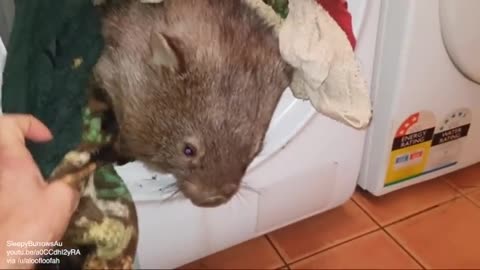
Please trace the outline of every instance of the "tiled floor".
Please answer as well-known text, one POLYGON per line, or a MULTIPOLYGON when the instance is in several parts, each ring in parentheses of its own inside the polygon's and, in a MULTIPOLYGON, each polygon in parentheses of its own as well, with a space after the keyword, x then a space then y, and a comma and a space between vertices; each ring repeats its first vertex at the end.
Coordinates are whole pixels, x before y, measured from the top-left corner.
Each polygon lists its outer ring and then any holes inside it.
POLYGON ((337 208, 273 232, 265 236, 247 242, 187 265, 182 268, 201 269, 374 269, 459 269, 463 268, 480 269, 480 163, 463 170, 377 198, 357 189, 351 200, 337 208))

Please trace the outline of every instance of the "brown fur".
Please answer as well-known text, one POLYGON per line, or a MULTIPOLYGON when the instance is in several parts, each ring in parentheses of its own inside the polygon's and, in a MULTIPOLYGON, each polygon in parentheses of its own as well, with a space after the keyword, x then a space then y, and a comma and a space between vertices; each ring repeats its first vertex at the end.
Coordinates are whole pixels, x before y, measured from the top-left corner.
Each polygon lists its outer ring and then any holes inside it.
POLYGON ((228 200, 235 194, 247 167, 259 152, 274 110, 282 93, 291 80, 292 71, 280 56, 277 37, 256 13, 240 0, 167 0, 160 4, 140 4, 138 0, 123 0, 109 6, 105 9, 103 32, 106 42, 106 48, 95 69, 94 76, 100 87, 106 90, 112 101, 120 132, 118 151, 141 161, 161 171, 171 173, 176 176, 179 189, 195 204, 201 206, 215 206, 228 200), (178 61, 177 65, 158 65, 152 62, 157 48, 154 40, 155 34, 163 35, 173 50, 178 61), (183 152, 186 143, 197 149, 195 157, 188 157, 183 152))

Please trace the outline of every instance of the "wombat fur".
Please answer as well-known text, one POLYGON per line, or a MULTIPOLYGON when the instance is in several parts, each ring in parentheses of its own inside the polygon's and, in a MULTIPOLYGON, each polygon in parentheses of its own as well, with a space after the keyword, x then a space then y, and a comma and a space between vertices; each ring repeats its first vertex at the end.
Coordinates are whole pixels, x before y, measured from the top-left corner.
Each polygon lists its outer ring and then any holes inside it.
POLYGON ((104 51, 94 70, 94 83, 106 92, 111 101, 119 130, 116 151, 126 156, 143 162, 153 169, 174 175, 181 192, 197 206, 212 207, 227 202, 238 190, 246 169, 261 149, 266 132, 280 97, 291 81, 292 69, 281 58, 277 36, 272 29, 248 6, 240 0, 166 0, 159 4, 143 4, 136 0, 123 0, 110 3, 103 7, 103 33, 106 44, 104 51))

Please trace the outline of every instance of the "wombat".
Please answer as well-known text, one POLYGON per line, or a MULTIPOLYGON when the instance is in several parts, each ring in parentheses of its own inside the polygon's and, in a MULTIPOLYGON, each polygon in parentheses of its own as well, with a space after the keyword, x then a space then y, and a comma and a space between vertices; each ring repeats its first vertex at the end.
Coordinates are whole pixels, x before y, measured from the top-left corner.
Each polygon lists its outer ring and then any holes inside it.
POLYGON ((154 170, 175 175, 178 189, 194 204, 201 207, 213 207, 228 202, 238 190, 247 167, 261 150, 266 132, 280 97, 291 81, 293 70, 280 56, 278 39, 273 29, 251 8, 241 0, 166 0, 158 4, 143 4, 136 0, 121 0, 107 4, 102 11, 102 31, 105 41, 105 48, 95 68, 93 77, 96 86, 104 90, 110 100, 118 126, 119 134, 114 149, 125 156, 142 162, 154 170))

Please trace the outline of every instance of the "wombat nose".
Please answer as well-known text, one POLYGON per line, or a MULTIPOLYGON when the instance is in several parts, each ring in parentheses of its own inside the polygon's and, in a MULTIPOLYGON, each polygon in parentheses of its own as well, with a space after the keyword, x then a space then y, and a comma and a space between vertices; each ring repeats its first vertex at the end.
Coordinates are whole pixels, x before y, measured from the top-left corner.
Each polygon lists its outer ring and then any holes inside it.
POLYGON ((204 207, 212 207, 217 206, 227 201, 227 198, 223 196, 212 196, 198 203, 199 206, 204 207))
POLYGON ((231 199, 234 195, 238 189, 238 184, 225 184, 219 187, 211 187, 199 184, 195 184, 190 181, 183 181, 181 187, 181 189, 184 195, 191 200, 192 203, 198 206, 203 207, 213 207, 218 206, 225 203, 231 199))

